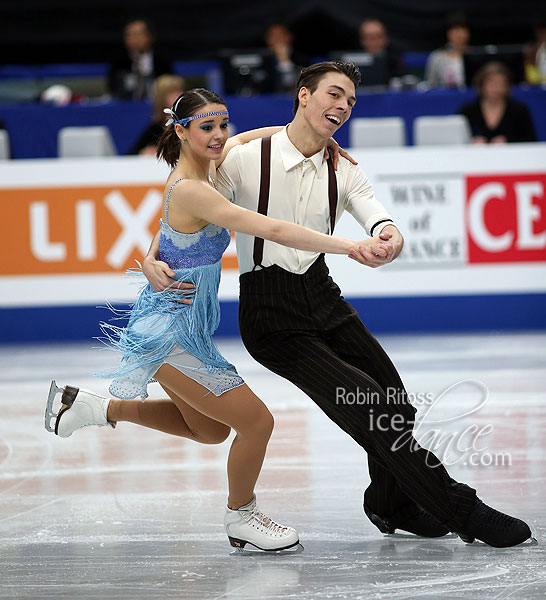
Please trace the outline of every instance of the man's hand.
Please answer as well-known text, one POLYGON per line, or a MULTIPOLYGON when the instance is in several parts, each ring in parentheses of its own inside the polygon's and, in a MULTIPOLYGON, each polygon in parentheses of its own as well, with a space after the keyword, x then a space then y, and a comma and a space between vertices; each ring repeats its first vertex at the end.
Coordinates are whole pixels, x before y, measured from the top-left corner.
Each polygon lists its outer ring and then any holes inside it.
POLYGON ((334 138, 330 138, 324 152, 324 159, 327 160, 331 152, 333 165, 335 170, 337 171, 338 159, 339 155, 343 156, 353 164, 357 165, 359 163, 353 159, 345 150, 341 148, 334 138))
POLYGON ((403 243, 403 239, 397 228, 393 225, 389 225, 383 229, 379 235, 359 243, 349 251, 349 257, 363 265, 375 268, 387 264, 396 258, 402 249, 403 243))
MULTIPOLYGON (((164 262, 156 259, 149 255, 143 260, 143 265, 142 269, 144 274, 150 283, 151 287, 157 292, 161 292, 167 289, 177 292, 184 296, 193 295, 195 292, 195 286, 190 283, 180 282, 173 279, 175 272, 164 262)), ((192 300, 185 298, 180 301, 181 303, 192 304, 192 300)))

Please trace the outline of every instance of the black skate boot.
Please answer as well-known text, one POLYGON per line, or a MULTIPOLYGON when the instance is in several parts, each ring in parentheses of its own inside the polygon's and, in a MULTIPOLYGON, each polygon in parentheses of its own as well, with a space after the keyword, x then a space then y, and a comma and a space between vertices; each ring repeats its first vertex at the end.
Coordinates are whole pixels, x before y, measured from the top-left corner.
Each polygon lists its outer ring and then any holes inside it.
POLYGON ((498 511, 487 505, 478 499, 476 505, 469 516, 463 532, 457 532, 460 538, 467 543, 471 543, 476 539, 483 542, 488 545, 499 548, 515 546, 524 542, 532 537, 531 531, 529 527, 525 522, 521 520, 498 511))
POLYGON ((365 504, 364 511, 373 524, 383 533, 390 534, 394 534, 397 529, 403 531, 411 533, 418 536, 434 538, 444 536, 450 533, 449 529, 443 525, 434 517, 422 509, 416 514, 405 519, 399 520, 398 522, 388 518, 381 517, 372 512, 365 504))

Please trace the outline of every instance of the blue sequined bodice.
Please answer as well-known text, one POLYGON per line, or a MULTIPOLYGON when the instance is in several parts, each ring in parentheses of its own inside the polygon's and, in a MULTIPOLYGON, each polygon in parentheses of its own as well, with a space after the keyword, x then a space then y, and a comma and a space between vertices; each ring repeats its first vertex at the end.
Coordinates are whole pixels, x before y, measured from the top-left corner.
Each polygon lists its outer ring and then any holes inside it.
POLYGON ((176 231, 168 224, 168 207, 172 190, 181 179, 179 179, 170 188, 165 207, 165 221, 160 220, 160 238, 159 259, 167 263, 172 269, 182 269, 213 264, 219 261, 230 242, 230 232, 226 229, 210 223, 198 231, 190 234, 176 231))

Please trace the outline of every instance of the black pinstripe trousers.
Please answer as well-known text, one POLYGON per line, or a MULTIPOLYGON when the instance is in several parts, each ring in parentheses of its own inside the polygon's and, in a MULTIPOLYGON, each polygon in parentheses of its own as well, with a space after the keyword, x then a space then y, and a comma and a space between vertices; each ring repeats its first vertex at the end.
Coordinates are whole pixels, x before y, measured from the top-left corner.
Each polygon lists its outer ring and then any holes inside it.
POLYGON ((304 275, 297 275, 275 266, 244 274, 240 278, 239 326, 243 342, 251 355, 268 369, 292 382, 314 400, 327 416, 346 432, 367 452, 371 483, 364 493, 364 504, 369 511, 385 519, 394 527, 423 508, 453 531, 461 531, 476 500, 475 490, 452 479, 434 454, 419 446, 412 434, 416 409, 409 402, 400 376, 388 356, 362 323, 354 309, 343 299, 339 288, 330 277, 322 255, 304 275))

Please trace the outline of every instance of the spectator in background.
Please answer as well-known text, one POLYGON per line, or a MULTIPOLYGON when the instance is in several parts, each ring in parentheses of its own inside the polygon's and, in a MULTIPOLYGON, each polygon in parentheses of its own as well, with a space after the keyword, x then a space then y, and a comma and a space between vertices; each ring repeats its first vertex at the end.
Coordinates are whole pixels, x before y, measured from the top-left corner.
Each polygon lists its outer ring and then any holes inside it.
POLYGON ((474 78, 474 85, 478 94, 478 98, 462 107, 459 113, 467 117, 473 136, 473 143, 480 143, 532 142, 536 140, 536 135, 529 109, 522 103, 511 98, 510 70, 501 62, 489 62, 479 69, 474 78))
POLYGON ((546 84, 546 13, 537 18, 535 29, 535 40, 524 47, 524 62, 526 79, 529 84, 546 84))
POLYGON ((278 93, 293 93, 295 84, 298 78, 302 67, 306 66, 308 62, 306 58, 294 51, 293 44, 293 35, 289 28, 285 25, 277 22, 269 25, 264 35, 264 40, 273 58, 273 71, 269 75, 271 79, 271 83, 270 87, 271 91, 278 93))
POLYGON ((376 56, 385 57, 387 64, 387 80, 381 83, 387 85, 392 78, 402 76, 404 71, 404 65, 401 56, 392 49, 385 25, 379 20, 375 18, 367 18, 361 22, 359 29, 360 43, 362 50, 376 56))
POLYGON ((175 101, 184 91, 184 81, 182 77, 178 76, 165 74, 158 77, 154 83, 153 88, 153 120, 140 135, 138 139, 129 152, 129 154, 151 155, 155 157, 157 141, 164 130, 164 125, 166 118, 164 112, 164 108, 169 108, 174 105, 175 101))
POLYGON ((426 67, 426 76, 427 82, 430 87, 465 87, 465 77, 463 57, 464 53, 467 49, 470 38, 470 30, 466 18, 463 14, 452 14, 447 17, 446 32, 447 44, 442 48, 436 50, 431 53, 428 59, 426 67))
POLYGON ((170 64, 159 56, 154 50, 155 36, 151 24, 143 18, 129 20, 124 28, 123 34, 125 50, 111 65, 109 73, 109 88, 112 96, 121 99, 141 100, 151 97, 152 87, 154 79, 160 75, 171 72, 170 64))

